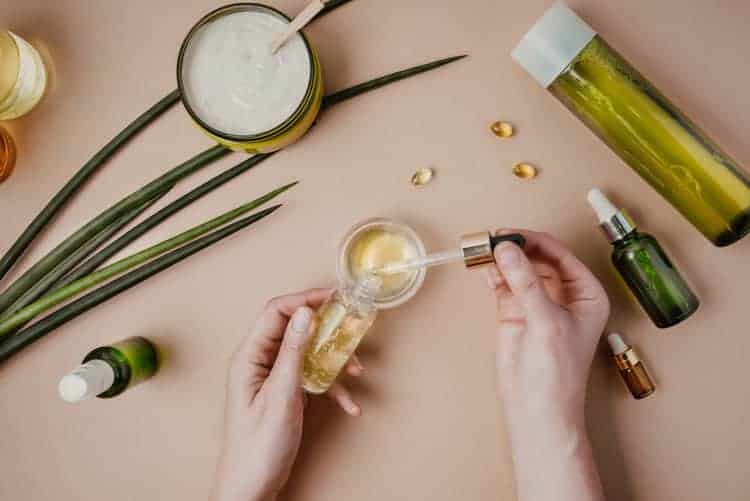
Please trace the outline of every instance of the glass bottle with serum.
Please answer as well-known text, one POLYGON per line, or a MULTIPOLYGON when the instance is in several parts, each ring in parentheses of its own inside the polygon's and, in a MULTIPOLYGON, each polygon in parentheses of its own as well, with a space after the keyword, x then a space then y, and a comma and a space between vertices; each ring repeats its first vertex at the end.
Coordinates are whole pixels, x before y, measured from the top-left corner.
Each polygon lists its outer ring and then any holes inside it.
POLYGON ((142 337, 132 337, 107 346, 102 346, 93 350, 84 357, 82 364, 61 379, 58 388, 60 397, 67 402, 78 402, 96 396, 100 398, 112 398, 140 383, 152 377, 157 372, 159 361, 155 346, 149 341, 142 337))
POLYGON ((328 389, 345 365, 372 324, 379 309, 391 308, 402 304, 414 296, 422 284, 428 267, 458 261, 464 262, 467 267, 494 262, 492 250, 502 241, 512 241, 521 246, 526 242, 520 234, 493 236, 487 231, 463 236, 460 248, 427 255, 424 245, 416 233, 406 225, 388 219, 373 219, 360 224, 348 233, 341 246, 338 268, 339 282, 344 284, 318 311, 314 335, 305 357, 303 386, 309 393, 323 393, 328 389))
POLYGON ((382 281, 374 275, 369 275, 352 287, 345 287, 336 291, 331 298, 320 307, 315 316, 313 325, 314 333, 304 359, 303 372, 303 387, 308 393, 317 394, 326 392, 344 367, 375 320, 377 312, 374 300, 382 285, 382 281))
POLYGON ((390 263, 425 255, 424 245, 414 230, 404 224, 388 219, 377 218, 362 222, 348 232, 340 245, 337 273, 340 286, 331 298, 318 310, 313 326, 314 332, 304 359, 303 387, 308 393, 320 394, 328 390, 372 325, 378 310, 390 308, 403 304, 416 294, 424 280, 425 270, 411 270, 386 276, 376 276, 374 271, 390 263))
POLYGON ((597 214, 602 230, 613 245, 612 263, 632 292, 656 326, 662 328, 670 327, 689 317, 699 306, 699 301, 679 272, 674 266, 656 239, 651 235, 637 231, 635 224, 625 212, 616 208, 599 189, 593 188, 588 195, 588 201, 597 214))

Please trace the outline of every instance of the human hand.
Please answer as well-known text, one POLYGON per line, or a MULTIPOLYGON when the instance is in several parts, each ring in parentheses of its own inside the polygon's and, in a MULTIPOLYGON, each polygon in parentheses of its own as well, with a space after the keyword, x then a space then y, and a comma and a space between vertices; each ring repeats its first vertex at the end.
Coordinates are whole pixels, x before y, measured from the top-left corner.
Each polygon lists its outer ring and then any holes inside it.
POLYGON ((603 501, 604 495, 585 428, 584 407, 586 388, 591 362, 609 314, 609 302, 603 287, 588 269, 560 242, 545 234, 528 231, 520 231, 527 241, 524 250, 509 242, 501 244, 495 249, 496 267, 489 267, 488 282, 497 299, 498 313, 497 342, 497 367, 498 387, 503 401, 516 475, 516 488, 519 501, 603 501))
MULTIPOLYGON (((312 334, 310 327, 314 312, 330 295, 331 289, 315 289, 296 294, 276 298, 270 301, 233 357, 228 378, 224 440, 213 495, 213 501, 266 501, 274 499, 287 481, 300 446, 303 424, 303 415, 307 396, 301 388, 302 364, 306 345, 312 334)), ((345 387, 336 382, 327 393, 348 414, 356 416, 362 412, 345 387)), ((360 376, 363 369, 356 357, 352 357, 346 368, 347 374, 360 376)))
POLYGON ((488 282, 497 299, 498 313, 497 342, 497 369, 498 385, 511 426, 515 420, 527 420, 536 416, 557 416, 571 423, 582 423, 587 380, 595 351, 609 314, 609 302, 601 283, 561 242, 546 234, 528 231, 520 231, 527 241, 524 251, 512 243, 503 243, 495 249, 497 266, 489 268, 488 282))

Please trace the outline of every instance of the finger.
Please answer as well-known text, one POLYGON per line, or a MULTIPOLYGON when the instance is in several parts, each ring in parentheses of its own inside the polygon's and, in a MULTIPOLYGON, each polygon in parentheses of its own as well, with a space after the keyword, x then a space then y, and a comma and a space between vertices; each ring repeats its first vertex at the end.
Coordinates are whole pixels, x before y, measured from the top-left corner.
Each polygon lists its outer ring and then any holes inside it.
POLYGON ((552 304, 544 288, 541 279, 537 274, 532 264, 521 249, 515 244, 507 242, 497 246, 495 250, 495 256, 498 268, 508 285, 513 295, 519 302, 528 316, 539 316, 548 312, 552 304))
POLYGON ((496 357, 496 361, 497 367, 506 373, 508 368, 512 367, 517 363, 526 328, 526 323, 524 319, 513 320, 509 319, 499 323, 497 329, 496 344, 497 342, 496 357))
POLYGON ((264 309, 259 315, 256 321, 254 331, 257 333, 275 332, 280 337, 284 330, 291 315, 299 308, 305 306, 316 309, 330 296, 331 289, 312 289, 298 293, 274 298, 269 301, 264 309))
POLYGON ((348 415, 357 417, 361 415, 361 408, 353 399, 350 392, 340 383, 334 383, 325 394, 340 406, 348 415))
POLYGON ((280 343, 285 328, 292 314, 299 308, 305 306, 316 310, 330 295, 333 289, 312 289, 298 293, 279 297, 269 300, 264 309, 258 316, 253 327, 240 346, 239 351, 239 358, 271 368, 274 360, 256 359, 259 355, 266 354, 270 351, 265 349, 269 344, 280 343))
POLYGON ((313 312, 309 307, 301 306, 294 312, 287 326, 279 352, 269 376, 269 382, 272 388, 284 396, 296 395, 300 390, 303 370, 302 366, 306 347, 312 335, 311 325, 313 316, 313 312))
POLYGON ((348 362, 345 369, 347 374, 357 377, 362 375, 364 371, 364 367, 361 362, 356 355, 352 355, 352 356, 348 362))
POLYGON ((556 269, 562 282, 568 286, 574 284, 573 289, 580 295, 574 299, 593 299, 604 293, 600 283, 587 266, 583 263, 561 242, 548 234, 526 230, 514 230, 501 230, 500 233, 520 233, 526 240, 525 252, 530 256, 541 258, 556 269))
POLYGON ((496 266, 487 266, 487 283, 489 288, 494 291, 497 291, 500 286, 504 284, 504 280, 500 272, 496 266))

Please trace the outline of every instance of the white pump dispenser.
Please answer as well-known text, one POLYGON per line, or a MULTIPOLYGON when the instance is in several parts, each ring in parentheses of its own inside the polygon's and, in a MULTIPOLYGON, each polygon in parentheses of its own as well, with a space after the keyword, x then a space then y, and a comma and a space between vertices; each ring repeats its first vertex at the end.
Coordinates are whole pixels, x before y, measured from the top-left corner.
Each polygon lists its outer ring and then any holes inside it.
POLYGON ((59 394, 62 399, 71 403, 85 400, 105 392, 111 387, 115 380, 115 373, 113 368, 109 364, 102 360, 93 360, 81 365, 65 376, 61 379, 58 388, 59 394))

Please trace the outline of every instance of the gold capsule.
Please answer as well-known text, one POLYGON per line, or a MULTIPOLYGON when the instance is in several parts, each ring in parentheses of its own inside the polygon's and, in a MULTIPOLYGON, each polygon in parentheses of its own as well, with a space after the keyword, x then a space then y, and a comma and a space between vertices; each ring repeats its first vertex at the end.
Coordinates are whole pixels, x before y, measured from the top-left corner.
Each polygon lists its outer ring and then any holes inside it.
POLYGON ((501 138, 507 138, 511 137, 514 133, 514 129, 511 123, 500 121, 496 121, 490 125, 490 130, 497 136, 501 138))
POLYGON ((411 178, 411 183, 416 187, 423 186, 427 184, 431 181, 434 176, 434 169, 430 168, 421 168, 415 172, 411 178))
POLYGON ((517 163, 512 167, 512 172, 517 178, 526 180, 535 178, 538 174, 538 169, 534 166, 530 164, 526 163, 517 163))

